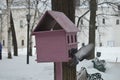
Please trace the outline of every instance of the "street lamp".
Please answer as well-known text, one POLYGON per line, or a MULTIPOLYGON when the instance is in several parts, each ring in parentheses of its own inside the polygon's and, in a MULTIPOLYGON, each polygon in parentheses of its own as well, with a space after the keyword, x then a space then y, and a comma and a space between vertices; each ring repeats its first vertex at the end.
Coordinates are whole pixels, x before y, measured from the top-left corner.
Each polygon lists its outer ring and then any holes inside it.
POLYGON ((30 54, 29 50, 30 52, 29 47, 29 36, 30 24, 31 15, 29 13, 26 15, 27 23, 27 64, 29 64, 29 52, 30 54))

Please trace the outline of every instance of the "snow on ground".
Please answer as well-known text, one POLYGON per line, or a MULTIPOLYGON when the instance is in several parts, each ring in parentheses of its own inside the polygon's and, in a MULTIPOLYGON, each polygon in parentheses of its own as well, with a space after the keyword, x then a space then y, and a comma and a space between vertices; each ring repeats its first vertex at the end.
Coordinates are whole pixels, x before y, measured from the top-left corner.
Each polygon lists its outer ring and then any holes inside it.
POLYGON ((30 64, 26 64, 26 57, 25 55, 21 55, 17 57, 13 57, 13 59, 6 59, 8 58, 4 57, 3 58, 0 62, 0 80, 49 80, 47 79, 51 80, 55 80, 53 78, 54 75, 53 74, 53 64, 51 63, 40 63, 38 64, 35 60, 35 56, 31 57, 30 58, 30 64))
POLYGON ((102 75, 102 78, 105 80, 119 80, 120 78, 119 74, 120 76, 120 63, 107 62, 106 65, 106 71, 105 72, 101 72, 96 69, 93 68, 93 64, 92 64, 91 60, 85 60, 81 62, 80 62, 78 66, 77 67, 77 71, 79 72, 81 68, 81 67, 85 67, 87 70, 88 74, 99 73, 103 74, 102 75))
POLYGON ((47 79, 51 80, 54 80, 53 69, 53 63, 38 63, 34 60, 36 60, 36 56, 35 55, 31 57, 30 58, 29 64, 26 64, 26 49, 19 49, 19 56, 17 57, 13 56, 13 59, 7 59, 7 57, 6 50, 3 51, 3 58, 4 59, 0 60, 0 80, 49 80, 47 79))
MULTIPOLYGON (((14 57, 13 55, 13 59, 7 59, 7 55, 6 51, 8 51, 4 49, 3 52, 3 58, 4 59, 0 60, 0 80, 49 80, 47 79, 52 80, 54 80, 54 73, 53 69, 54 71, 53 63, 38 63, 35 61, 36 57, 34 53, 34 56, 30 57, 30 64, 26 64, 26 49, 19 49, 19 55, 18 57, 14 57)), ((77 72, 79 72, 81 68, 82 67, 86 67, 89 74, 95 73, 98 72, 102 74, 102 78, 105 80, 119 80, 120 78, 119 73, 120 75, 120 63, 118 62, 116 62, 116 60, 111 58, 111 60, 108 56, 112 56, 110 55, 111 54, 107 55, 107 53, 112 53, 110 52, 117 53, 117 51, 111 51, 107 49, 106 50, 105 52, 105 47, 104 50, 102 49, 97 50, 102 52, 102 60, 103 58, 107 60, 106 68, 107 68, 106 72, 105 73, 101 72, 100 72, 97 70, 93 68, 93 65, 91 61, 89 60, 85 60, 81 62, 77 65, 77 72), (104 53, 106 53, 106 55, 103 54, 104 53), (109 58, 104 58, 107 57, 109 58)), ((119 55, 117 55, 118 59, 119 61, 119 55)), ((111 55, 114 56, 116 55, 111 55)), ((35 54, 35 51, 34 52, 35 54)))
POLYGON ((104 59, 110 62, 120 62, 120 47, 96 47, 96 52, 101 52, 101 59, 104 59))

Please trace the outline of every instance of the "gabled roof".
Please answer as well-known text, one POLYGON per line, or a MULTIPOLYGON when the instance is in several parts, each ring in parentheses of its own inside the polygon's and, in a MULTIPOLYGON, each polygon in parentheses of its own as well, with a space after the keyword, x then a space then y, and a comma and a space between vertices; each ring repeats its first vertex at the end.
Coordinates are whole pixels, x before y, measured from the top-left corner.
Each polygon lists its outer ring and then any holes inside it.
MULTIPOLYGON (((56 23, 63 29, 67 32, 78 32, 79 31, 75 25, 76 24, 72 24, 74 23, 70 20, 69 19, 64 13, 56 11, 46 11, 46 12, 41 19, 38 24, 35 30, 34 31, 34 32, 39 31, 43 31, 46 29, 47 30, 51 29, 51 27, 52 29, 51 24, 56 24, 56 23), (40 30, 42 29, 44 28, 44 29, 44 30, 40 30), (44 27, 49 27, 47 28, 44 27)), ((56 27, 53 25, 52 25, 52 26, 56 27)))

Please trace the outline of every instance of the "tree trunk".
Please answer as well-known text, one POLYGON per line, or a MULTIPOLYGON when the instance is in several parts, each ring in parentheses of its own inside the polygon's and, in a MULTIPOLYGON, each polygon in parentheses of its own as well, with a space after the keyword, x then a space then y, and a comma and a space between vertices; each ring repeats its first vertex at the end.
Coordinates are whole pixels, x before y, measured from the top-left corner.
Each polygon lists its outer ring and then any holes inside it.
POLYGON ((3 21, 2 14, 0 14, 0 41, 2 44, 2 30, 3 26, 1 25, 3 25, 3 21))
MULTIPOLYGON (((52 10, 59 11, 60 11, 66 14, 67 17, 74 23, 75 23, 75 0, 52 0, 52 10)), ((63 62, 62 65, 63 70, 63 74, 62 77, 63 75, 63 80, 76 80, 76 66, 70 67, 70 63, 72 62, 63 62)), ((54 64, 54 69, 55 67, 55 62, 54 64)))
MULTIPOLYGON (((30 34, 31 34, 35 25, 36 20, 38 11, 38 5, 39 1, 37 0, 36 0, 35 9, 33 21, 32 25, 30 29, 30 34)), ((32 56, 32 48, 33 44, 32 43, 32 35, 30 35, 30 56, 32 56)))
POLYGON ((60 11, 66 14, 67 17, 74 23, 75 23, 75 0, 52 0, 52 10, 59 11, 60 11))
POLYGON ((11 41, 11 28, 9 26, 8 31, 8 59, 11 59, 12 58, 11 49, 11 44, 12 46, 11 41))
POLYGON ((18 51, 17 42, 15 30, 14 25, 12 14, 11 10, 10 13, 10 23, 12 34, 12 39, 14 52, 14 56, 18 56, 18 51))
POLYGON ((7 21, 8 33, 8 59, 11 59, 12 58, 11 51, 12 44, 11 37, 11 33, 10 20, 10 7, 12 0, 6 0, 7 6, 7 14, 8 12, 7 17, 7 21))
MULTIPOLYGON (((90 16, 89 29, 89 43, 93 43, 95 45, 95 36, 96 24, 95 26, 96 22, 96 13, 97 7, 96 0, 90 0, 90 4, 89 2, 90 6, 90 16)), ((94 58, 95 51, 95 47, 91 50, 91 52, 89 53, 93 54, 88 57, 90 59, 94 58)))

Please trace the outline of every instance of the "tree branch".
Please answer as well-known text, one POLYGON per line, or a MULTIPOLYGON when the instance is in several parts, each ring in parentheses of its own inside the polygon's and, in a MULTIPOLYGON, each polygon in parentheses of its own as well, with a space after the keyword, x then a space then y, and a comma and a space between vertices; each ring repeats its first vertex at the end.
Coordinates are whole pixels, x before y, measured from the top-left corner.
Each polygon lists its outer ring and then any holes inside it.
POLYGON ((80 19, 86 15, 90 10, 89 10, 87 11, 83 14, 83 15, 78 18, 77 27, 79 26, 80 19))

